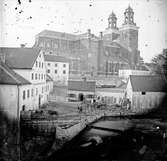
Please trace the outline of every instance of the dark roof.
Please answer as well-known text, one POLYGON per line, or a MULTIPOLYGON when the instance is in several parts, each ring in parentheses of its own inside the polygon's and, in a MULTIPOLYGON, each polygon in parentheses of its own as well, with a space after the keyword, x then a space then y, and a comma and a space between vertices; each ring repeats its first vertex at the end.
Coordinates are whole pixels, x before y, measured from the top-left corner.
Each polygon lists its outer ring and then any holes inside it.
POLYGON ((41 31, 38 35, 37 33, 38 38, 39 36, 43 37, 56 38, 67 39, 71 40, 75 40, 77 37, 77 35, 67 33, 63 32, 59 32, 50 30, 45 30, 41 31))
POLYGON ((58 62, 68 62, 68 59, 64 57, 60 56, 52 55, 44 55, 45 61, 49 61, 58 62))
POLYGON ((167 92, 167 88, 166 88, 167 86, 165 85, 167 85, 165 81, 162 77, 153 75, 148 75, 150 76, 146 75, 144 76, 142 75, 130 75, 130 79, 132 87, 133 92, 134 91, 138 91, 153 92, 167 92))
POLYGON ((94 81, 83 81, 85 80, 79 81, 69 80, 68 83, 68 90, 80 91, 95 92, 96 84, 96 82, 94 81))
POLYGON ((11 48, 1 47, 0 49, 0 53, 6 54, 5 55, 6 64, 11 68, 18 69, 31 69, 33 66, 35 62, 40 51, 39 49, 31 48, 11 48))
POLYGON ((53 81, 53 80, 47 73, 46 78, 47 83, 49 81, 53 81))
POLYGON ((29 81, 25 79, 21 76, 16 73, 12 70, 4 63, 0 61, 0 84, 4 84, 17 85, 31 84, 29 81))

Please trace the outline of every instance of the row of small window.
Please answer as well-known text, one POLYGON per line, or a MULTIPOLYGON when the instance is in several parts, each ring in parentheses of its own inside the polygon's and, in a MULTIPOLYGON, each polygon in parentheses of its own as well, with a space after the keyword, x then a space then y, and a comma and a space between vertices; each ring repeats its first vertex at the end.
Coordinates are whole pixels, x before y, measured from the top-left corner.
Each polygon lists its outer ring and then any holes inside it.
MULTIPOLYGON (((58 67, 58 64, 56 62, 55 67, 58 67)), ((66 67, 66 64, 63 64, 63 67, 66 67)), ((52 65, 49 63, 48 63, 47 62, 48 66, 52 65)))
MULTIPOLYGON (((37 87, 35 92, 35 89, 31 89, 31 97, 32 97, 36 95, 37 96, 38 95, 38 88, 37 87), (36 92, 36 93, 35 93, 36 92)), ((49 91, 49 85, 42 87, 42 93, 49 91)), ((25 100, 26 99, 26 90, 23 91, 23 100, 25 100)), ((30 90, 29 89, 27 90, 27 98, 30 98, 30 90)))
POLYGON ((44 68, 44 63, 39 61, 40 62, 36 61, 35 64, 35 66, 40 68, 44 68))
POLYGON ((32 73, 31 78, 33 80, 45 80, 45 74, 39 74, 35 73, 37 74, 32 73))
MULTIPOLYGON (((47 71, 47 73, 50 73, 51 72, 49 68, 47 71)), ((53 72, 56 74, 59 72, 56 70, 53 72)), ((66 74, 66 70, 63 70, 63 74, 66 74)))

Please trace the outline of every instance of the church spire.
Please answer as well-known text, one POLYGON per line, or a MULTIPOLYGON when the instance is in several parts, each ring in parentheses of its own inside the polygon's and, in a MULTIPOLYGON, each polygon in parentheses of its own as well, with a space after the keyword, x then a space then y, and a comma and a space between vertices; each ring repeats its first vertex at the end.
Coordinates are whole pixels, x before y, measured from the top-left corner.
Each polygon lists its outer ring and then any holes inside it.
POLYGON ((117 29, 117 18, 114 12, 112 11, 113 12, 109 15, 108 20, 108 28, 115 29, 117 29))
POLYGON ((124 25, 127 24, 136 25, 134 22, 134 14, 133 10, 130 6, 130 4, 126 10, 125 9, 124 16, 124 25))

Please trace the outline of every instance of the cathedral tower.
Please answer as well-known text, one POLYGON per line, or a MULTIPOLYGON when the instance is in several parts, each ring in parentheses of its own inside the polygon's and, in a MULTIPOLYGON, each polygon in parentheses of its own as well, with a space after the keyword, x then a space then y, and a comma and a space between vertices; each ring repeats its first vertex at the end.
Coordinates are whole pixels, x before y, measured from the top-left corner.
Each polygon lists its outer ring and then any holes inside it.
POLYGON ((133 67, 137 65, 139 56, 138 45, 138 31, 139 27, 136 26, 136 23, 134 23, 134 14, 133 10, 129 5, 128 8, 125 10, 124 15, 124 22, 122 26, 119 30, 120 30, 120 36, 122 43, 126 45, 131 52, 131 55, 129 55, 131 66, 133 67))
POLYGON ((108 28, 105 28, 107 29, 103 32, 104 34, 104 39, 111 40, 111 41, 117 39, 117 38, 119 35, 119 31, 117 27, 117 18, 114 12, 113 12, 109 15, 108 20, 108 28))

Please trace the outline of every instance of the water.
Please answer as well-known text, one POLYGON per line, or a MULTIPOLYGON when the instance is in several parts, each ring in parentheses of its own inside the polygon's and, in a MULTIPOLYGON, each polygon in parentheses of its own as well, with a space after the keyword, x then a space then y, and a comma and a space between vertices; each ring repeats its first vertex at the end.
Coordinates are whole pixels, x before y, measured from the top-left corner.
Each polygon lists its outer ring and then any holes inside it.
POLYGON ((166 151, 165 153, 166 147, 166 143, 163 137, 163 132, 160 126, 157 125, 157 120, 151 119, 132 119, 110 118, 100 119, 98 122, 92 124, 93 127, 89 127, 83 131, 71 141, 65 145, 63 149, 53 154, 48 160, 65 161, 78 161, 82 160, 87 161, 122 161, 155 160, 163 160, 163 159, 167 160, 166 151), (103 129, 98 129, 100 127, 103 129))

